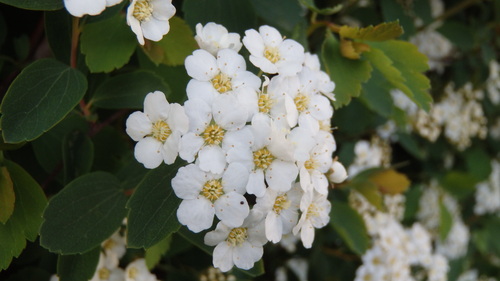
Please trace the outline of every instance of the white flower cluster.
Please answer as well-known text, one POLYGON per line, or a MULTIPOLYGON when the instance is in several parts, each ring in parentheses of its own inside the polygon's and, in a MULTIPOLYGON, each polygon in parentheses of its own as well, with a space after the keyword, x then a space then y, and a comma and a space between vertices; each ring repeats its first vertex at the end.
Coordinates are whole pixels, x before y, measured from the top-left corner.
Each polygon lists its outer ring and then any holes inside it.
MULTIPOLYGON (((126 251, 126 240, 121 231, 119 230, 108 239, 101 244, 101 252, 96 270, 90 281, 158 281, 155 275, 150 272, 146 265, 145 259, 141 258, 135 260, 128 264, 124 269, 119 266, 120 259, 123 257, 126 251)), ((59 281, 59 277, 57 275, 53 275, 49 281, 59 281)))
MULTIPOLYGON (((136 35, 138 40, 141 45, 145 44, 145 38, 154 41, 160 41, 164 35, 168 33, 170 29, 169 20, 176 13, 176 9, 172 4, 172 0, 131 0, 127 10, 127 23, 136 35)), ((76 17, 81 17, 85 15, 97 15, 104 11, 106 7, 117 5, 124 0, 64 0, 64 4, 69 13, 76 17)))
POLYGON ((479 276, 477 269, 471 269, 469 270, 464 272, 458 277, 457 281, 497 281, 497 279, 493 277, 481 276, 479 276))
POLYGON ((204 26, 198 24, 196 39, 201 48, 185 59, 186 70, 191 79, 186 88, 188 99, 184 105, 169 104, 162 92, 148 93, 144 105, 144 112, 135 112, 127 119, 127 132, 136 142, 135 157, 148 168, 155 168, 163 162, 171 165, 177 155, 190 164, 180 168, 172 181, 173 190, 182 201, 177 211, 178 221, 195 233, 212 228, 215 216, 218 221, 216 228, 205 235, 205 244, 215 247, 213 255, 214 266, 225 272, 235 266, 248 270, 263 256, 263 245, 269 241, 277 244, 284 235, 295 235, 300 237, 305 247, 310 248, 314 239, 314 229, 324 227, 329 221, 330 203, 327 199, 329 182, 342 182, 347 176, 345 168, 331 156, 337 147, 329 125, 334 111, 327 97, 333 98, 334 84, 326 73, 321 71, 318 57, 304 52, 303 47, 294 40, 284 39, 276 29, 264 25, 257 30, 247 30, 241 44, 239 35, 230 33, 221 25, 210 23, 204 26), (238 53, 243 44, 250 52, 249 60, 263 72, 273 77, 259 77, 246 69, 245 58, 238 53), (257 202, 249 201, 254 195, 257 202))
POLYGON ((488 180, 480 183, 476 185, 476 194, 475 192, 476 203, 474 207, 474 213, 478 215, 491 214, 500 214, 500 162, 496 159, 492 159, 491 164, 492 170, 488 180))
POLYGON ((445 256, 449 259, 454 259, 462 257, 466 254, 470 237, 470 233, 468 228, 462 220, 458 202, 452 197, 441 189, 434 180, 428 187, 426 187, 419 201, 419 209, 417 215, 418 219, 433 236, 436 243, 437 252, 445 256), (452 217, 452 226, 444 242, 439 237, 440 218, 441 210, 440 203, 444 205, 452 217))
POLYGON ((349 177, 353 177, 360 172, 369 168, 373 168, 383 166, 389 166, 391 159, 391 148, 388 142, 384 140, 377 137, 373 137, 370 141, 365 140, 361 140, 356 143, 354 149, 355 158, 353 163, 348 167, 348 171, 349 177))
POLYGON ((389 212, 382 212, 369 203, 360 193, 352 192, 349 198, 350 204, 360 213, 364 220, 369 234, 373 240, 373 246, 362 257, 363 264, 357 269, 355 280, 422 280, 421 276, 426 276, 428 280, 447 280, 448 264, 446 258, 432 250, 432 238, 428 231, 419 223, 413 224, 411 228, 405 228, 399 221, 404 210, 404 195, 384 196, 390 198, 384 198, 389 212), (411 270, 416 267, 421 267, 420 271, 411 270))
POLYGON ((488 94, 489 99, 490 99, 493 104, 498 105, 500 102, 500 66, 498 62, 494 60, 492 60, 489 65, 489 76, 486 82, 486 87, 488 94))

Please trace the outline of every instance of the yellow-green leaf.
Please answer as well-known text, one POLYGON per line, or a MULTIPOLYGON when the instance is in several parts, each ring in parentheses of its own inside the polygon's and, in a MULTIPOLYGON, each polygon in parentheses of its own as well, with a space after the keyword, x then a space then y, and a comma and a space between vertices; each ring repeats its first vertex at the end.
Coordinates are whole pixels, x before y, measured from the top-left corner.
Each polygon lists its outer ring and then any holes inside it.
POLYGON ((0 222, 5 224, 12 214, 14 210, 15 196, 14 187, 9 173, 6 167, 2 166, 0 169, 0 222))
POLYGON ((399 23, 399 21, 393 21, 395 22, 382 23, 375 26, 370 25, 370 26, 364 28, 354 27, 347 26, 345 25, 341 27, 339 33, 341 37, 355 39, 371 41, 384 41, 394 39, 400 36, 404 33, 403 29, 399 23))
POLYGON ((378 186, 379 190, 383 193, 392 195, 401 193, 407 190, 410 185, 410 181, 407 176, 392 169, 389 169, 378 173, 370 177, 370 180, 378 186))
POLYGON ((355 60, 360 59, 362 53, 363 53, 370 50, 370 46, 366 44, 358 42, 354 42, 354 41, 341 38, 340 47, 341 52, 344 57, 355 60))

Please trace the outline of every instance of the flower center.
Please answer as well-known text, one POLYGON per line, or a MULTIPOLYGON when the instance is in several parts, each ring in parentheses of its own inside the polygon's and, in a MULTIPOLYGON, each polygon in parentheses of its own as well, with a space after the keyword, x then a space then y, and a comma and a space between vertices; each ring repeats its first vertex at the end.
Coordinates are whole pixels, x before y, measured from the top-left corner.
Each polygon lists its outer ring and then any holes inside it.
POLYGON ((128 272, 128 277, 131 279, 135 280, 138 274, 138 269, 135 267, 131 267, 128 272))
POLYGON ((112 239, 110 239, 106 240, 103 244, 103 248, 109 250, 110 250, 114 247, 115 247, 117 243, 112 239))
POLYGON ((256 168, 263 169, 267 169, 275 158, 269 151, 266 147, 263 148, 254 152, 253 153, 254 163, 256 167, 256 168))
POLYGON ((285 210, 289 208, 291 204, 290 205, 290 201, 287 199, 287 195, 285 194, 276 197, 275 202, 273 206, 273 210, 275 213, 279 215, 283 209, 284 210, 285 210))
POLYGON ((220 93, 224 93, 233 89, 232 88, 231 78, 227 75, 223 73, 220 73, 214 77, 211 82, 215 89, 220 93))
POLYGON ((306 216, 308 218, 314 217, 318 217, 319 215, 319 211, 316 205, 314 204, 310 204, 310 206, 308 208, 306 216))
POLYGON ((171 135, 172 132, 170 128, 166 122, 162 120, 159 120, 153 124, 152 133, 153 138, 154 138, 161 142, 165 142, 167 138, 171 135))
POLYGON ((318 166, 317 162, 312 158, 311 158, 304 163, 304 167, 308 170, 313 170, 317 168, 318 166))
POLYGON ((273 63, 276 63, 280 58, 279 52, 278 48, 274 47, 266 47, 265 51, 264 52, 264 57, 273 63))
POLYGON ((310 98, 307 96, 302 94, 298 94, 294 99, 294 101, 298 111, 301 112, 302 112, 306 110, 308 106, 310 98))
POLYGON ((226 240, 230 246, 237 246, 243 243, 247 238, 247 228, 240 227, 238 228, 233 228, 229 234, 227 240, 226 240))
POLYGON ((149 20, 153 12, 153 6, 151 5, 149 0, 137 0, 136 4, 135 4, 133 12, 133 16, 140 22, 147 21, 149 20))
POLYGON ((105 267, 102 268, 98 270, 98 275, 100 280, 108 280, 110 276, 110 270, 105 267))
POLYGON ((268 94, 261 94, 260 96, 259 94, 258 104, 259 108, 259 112, 264 113, 269 113, 271 109, 273 102, 273 100, 271 100, 268 94))
POLYGON ((224 194, 222 186, 220 181, 218 180, 208 180, 204 185, 203 190, 202 188, 201 194, 208 199, 213 202, 219 198, 220 196, 224 194))
POLYGON ((208 126, 207 127, 202 134, 203 139, 204 139, 206 144, 213 145, 219 145, 222 141, 224 137, 225 133, 224 129, 223 129, 219 126, 217 124, 213 124, 208 126))

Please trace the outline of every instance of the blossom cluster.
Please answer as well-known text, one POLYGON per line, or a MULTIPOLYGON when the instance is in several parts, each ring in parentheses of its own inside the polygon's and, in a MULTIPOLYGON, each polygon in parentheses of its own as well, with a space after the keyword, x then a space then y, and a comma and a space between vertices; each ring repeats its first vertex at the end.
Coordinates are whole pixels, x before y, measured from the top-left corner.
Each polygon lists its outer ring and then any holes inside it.
POLYGON ((299 236, 306 249, 312 246, 315 228, 322 228, 329 222, 330 203, 327 199, 329 184, 343 181, 347 176, 345 168, 331 156, 337 147, 329 125, 334 111, 327 96, 332 99, 335 85, 321 68, 318 56, 304 52, 304 48, 293 39, 285 39, 274 27, 262 26, 257 30, 247 30, 241 41, 239 34, 229 33, 225 27, 214 23, 196 26, 196 40, 201 47, 185 59, 186 70, 191 79, 186 88, 188 100, 182 105, 168 103, 163 93, 155 92, 147 95, 144 104, 144 112, 134 112, 127 120, 127 133, 136 141, 135 158, 147 168, 155 168, 163 162, 171 165, 177 156, 189 163, 179 169, 172 181, 173 192, 182 200, 177 211, 177 219, 190 230, 197 233, 212 228, 216 217, 218 222, 214 230, 207 233, 204 238, 207 245, 214 246, 213 266, 225 272, 235 266, 248 270, 263 256, 263 245, 269 241, 278 244, 284 235, 299 236), (249 60, 265 74, 260 77, 247 70, 245 58, 238 53, 244 44, 250 54, 249 60))
MULTIPOLYGON (((172 4, 172 0, 131 0, 127 10, 126 20, 128 24, 136 35, 138 40, 141 45, 145 45, 145 38, 153 41, 157 41, 161 40, 163 36, 169 32, 170 28, 169 19, 173 17, 176 11, 175 7, 172 4)), ((97 15, 104 11, 106 7, 114 6, 124 1, 122 0, 64 0, 64 4, 68 12, 75 17, 82 17, 85 15, 97 15)))
POLYGON ((491 214, 500 214, 500 164, 497 159, 493 159, 491 162, 492 171, 487 181, 484 181, 476 185, 476 194, 475 192, 476 203, 474 207, 474 213, 478 215, 491 214))

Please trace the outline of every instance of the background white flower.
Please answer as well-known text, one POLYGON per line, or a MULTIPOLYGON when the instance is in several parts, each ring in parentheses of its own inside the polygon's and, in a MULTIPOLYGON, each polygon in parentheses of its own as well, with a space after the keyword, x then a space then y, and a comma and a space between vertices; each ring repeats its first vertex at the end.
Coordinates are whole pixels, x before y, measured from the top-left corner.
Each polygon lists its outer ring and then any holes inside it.
POLYGON ((200 22, 196 26, 196 34, 195 38, 200 48, 205 50, 215 56, 219 50, 226 49, 231 49, 237 52, 239 52, 242 46, 240 39, 240 35, 237 33, 229 33, 227 29, 222 25, 210 22, 203 26, 200 22))

